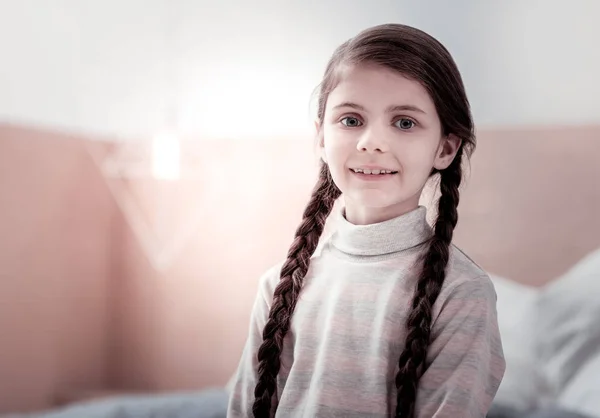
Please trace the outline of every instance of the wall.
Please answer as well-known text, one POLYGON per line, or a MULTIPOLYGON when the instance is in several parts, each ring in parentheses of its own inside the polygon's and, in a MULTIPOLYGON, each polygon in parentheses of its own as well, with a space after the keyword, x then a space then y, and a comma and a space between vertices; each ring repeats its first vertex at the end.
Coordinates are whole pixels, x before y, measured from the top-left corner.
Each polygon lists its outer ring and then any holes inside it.
POLYGON ((109 193, 80 140, 63 135, 4 125, 0 126, 0 412, 16 409, 28 409, 48 405, 57 394, 58 389, 72 386, 101 387, 107 382, 107 339, 109 313, 108 308, 111 265, 111 232, 114 210, 109 193))
POLYGON ((151 212, 156 212, 160 202, 155 200, 175 202, 165 214, 164 219, 174 236, 181 230, 193 229, 188 242, 164 271, 156 271, 133 229, 124 224, 119 228, 119 263, 124 272, 118 293, 121 297, 117 316, 126 319, 118 325, 118 339, 122 342, 113 375, 120 386, 148 388, 160 390, 205 386, 224 383, 239 349, 239 338, 246 332, 247 316, 259 276, 265 268, 285 255, 316 175, 316 163, 309 140, 265 142, 232 141, 225 147, 219 142, 203 142, 194 163, 199 169, 196 179, 171 185, 170 193, 156 184, 149 194, 147 182, 131 181, 132 193, 144 200, 151 212))
POLYGON ((424 29, 440 39, 452 53, 463 74, 478 126, 562 125, 599 123, 600 93, 600 50, 596 44, 600 31, 597 21, 600 3, 592 0, 570 0, 568 7, 564 1, 527 1, 477 2, 470 0, 455 0, 450 3, 397 0, 358 1, 348 7, 347 1, 269 0, 214 2, 208 8, 203 0, 107 0, 92 3, 75 0, 49 2, 31 1, 7 2, 0 15, 0 48, 2 60, 0 83, 0 119, 39 123, 52 127, 127 138, 150 137, 163 127, 169 110, 176 110, 180 129, 186 134, 208 139, 220 135, 232 137, 284 137, 304 135, 312 126, 308 109, 311 91, 318 85, 327 60, 337 45, 366 27, 387 22, 405 23, 424 29))

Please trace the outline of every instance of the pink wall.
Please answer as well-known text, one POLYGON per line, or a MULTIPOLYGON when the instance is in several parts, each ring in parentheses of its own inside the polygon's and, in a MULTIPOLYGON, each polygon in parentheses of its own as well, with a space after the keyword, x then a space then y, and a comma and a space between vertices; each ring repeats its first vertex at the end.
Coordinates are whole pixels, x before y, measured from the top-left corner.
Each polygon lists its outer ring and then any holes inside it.
POLYGON ((107 347, 109 287, 111 274, 111 224, 113 220, 113 206, 102 180, 84 149, 80 140, 33 130, 2 126, 0 132, 0 275, 0 411, 35 408, 46 405, 56 396, 59 388, 81 385, 99 387, 107 382, 107 347))
MULTIPOLYGON (((0 356, 0 410, 44 407, 53 393, 69 387, 162 390, 195 388, 224 383, 234 370, 246 334, 248 317, 260 273, 284 256, 313 184, 316 167, 310 141, 232 142, 228 144, 201 142, 193 165, 202 171, 197 178, 168 185, 137 180, 121 185, 145 204, 144 219, 159 219, 159 202, 165 205, 163 214, 169 233, 188 229, 191 238, 162 273, 154 268, 127 219, 114 200, 83 146, 85 141, 9 127, 0 128, 0 178, 2 194, 0 285, 0 333, 7 342, 0 356), (189 227, 196 215, 199 221, 195 228, 189 227)), ((597 186, 600 127, 479 133, 480 144, 472 163, 472 173, 463 196, 457 242, 489 271, 537 285, 555 278, 582 255, 600 245, 595 232, 599 230, 600 190, 597 186)))
POLYGON ((194 216, 180 216, 191 208, 201 220, 189 243, 164 273, 157 273, 141 252, 138 242, 127 226, 123 224, 120 252, 126 280, 121 282, 123 297, 118 307, 119 317, 129 319, 120 324, 118 340, 123 341, 115 370, 119 382, 126 387, 151 387, 158 390, 194 387, 224 383, 231 372, 239 352, 240 337, 246 333, 248 315, 258 278, 264 269, 284 256, 312 186, 316 167, 311 148, 304 143, 292 144, 281 141, 276 143, 253 144, 245 142, 233 142, 225 149, 217 143, 203 143, 202 148, 213 152, 199 152, 196 165, 205 169, 200 179, 183 184, 167 199, 174 200, 188 195, 186 204, 177 205, 171 220, 174 229, 194 216), (131 347, 146 348, 141 353, 131 347))
POLYGON ((460 209, 461 216, 455 238, 457 243, 487 270, 524 283, 539 285, 555 279, 585 255, 600 246, 600 184, 600 127, 578 127, 574 126, 483 132, 479 134, 479 145, 472 162, 472 173, 467 182, 460 209))

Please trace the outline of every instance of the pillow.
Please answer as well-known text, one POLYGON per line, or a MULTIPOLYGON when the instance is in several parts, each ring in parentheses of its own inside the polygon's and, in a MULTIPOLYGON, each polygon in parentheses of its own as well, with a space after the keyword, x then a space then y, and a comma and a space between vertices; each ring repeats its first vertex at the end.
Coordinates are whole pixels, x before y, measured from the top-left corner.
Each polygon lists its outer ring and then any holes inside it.
POLYGON ((583 415, 575 411, 562 408, 557 406, 553 406, 537 409, 533 411, 524 413, 513 408, 496 405, 492 405, 492 407, 485 418, 595 418, 595 415, 583 415))
POLYGON ((595 417, 600 418, 600 346, 594 357, 584 364, 572 378, 558 398, 557 403, 562 407, 595 417))
POLYGON ((537 288, 520 284, 509 279, 491 274, 490 278, 494 284, 497 296, 498 323, 506 362, 506 371, 496 396, 495 403, 512 407, 521 410, 527 410, 535 408, 538 404, 539 381, 535 361, 535 345, 532 338, 535 322, 533 311, 538 292, 537 288))
POLYGON ((537 344, 536 353, 550 389, 549 395, 552 399, 565 390, 570 380, 574 378, 585 363, 597 355, 600 347, 600 248, 580 261, 558 280, 550 283, 541 289, 537 301, 537 323, 536 338, 537 344))

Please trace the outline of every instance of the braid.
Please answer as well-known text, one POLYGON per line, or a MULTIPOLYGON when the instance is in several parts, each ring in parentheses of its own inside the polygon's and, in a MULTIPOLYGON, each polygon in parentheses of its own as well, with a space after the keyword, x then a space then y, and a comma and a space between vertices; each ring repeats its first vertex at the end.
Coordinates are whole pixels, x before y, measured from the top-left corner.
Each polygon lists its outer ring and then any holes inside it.
POLYGON ((449 167, 440 172, 441 178, 440 184, 441 194, 438 204, 438 215, 435 225, 434 234, 429 243, 428 249, 422 257, 423 266, 416 287, 412 303, 412 309, 407 320, 407 336, 404 350, 399 358, 399 370, 396 377, 397 397, 396 418, 412 418, 414 412, 418 384, 420 377, 420 369, 424 366, 430 341, 432 318, 432 308, 441 290, 445 278, 453 232, 458 220, 459 188, 462 176, 461 163, 462 146, 457 155, 449 167))
POLYGON ((291 317, 294 311, 304 279, 309 267, 310 259, 317 246, 327 218, 341 193, 332 180, 327 164, 322 163, 319 179, 313 190, 310 200, 304 212, 302 221, 296 231, 294 240, 288 252, 287 259, 281 268, 280 281, 274 291, 273 302, 263 333, 263 342, 258 351, 258 380, 254 391, 255 399, 253 406, 253 413, 255 418, 269 418, 271 410, 272 399, 276 389, 276 378, 280 368, 280 357, 282 350, 284 338, 290 326, 291 317))

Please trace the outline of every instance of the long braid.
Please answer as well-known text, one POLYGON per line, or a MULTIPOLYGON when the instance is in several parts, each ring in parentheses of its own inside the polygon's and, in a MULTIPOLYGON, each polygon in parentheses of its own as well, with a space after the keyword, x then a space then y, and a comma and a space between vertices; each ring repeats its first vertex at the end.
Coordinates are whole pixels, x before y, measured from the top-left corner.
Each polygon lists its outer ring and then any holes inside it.
POLYGON ((422 269, 417 284, 412 303, 412 309, 407 320, 407 336, 404 349, 399 360, 399 370, 396 377, 397 397, 396 418, 412 418, 414 413, 418 385, 421 369, 425 365, 430 339, 432 320, 432 307, 440 293, 445 278, 453 232, 458 220, 459 187, 462 179, 461 159, 462 147, 448 168, 440 172, 441 177, 440 182, 441 196, 438 203, 438 215, 434 229, 434 234, 430 241, 428 249, 422 257, 422 269))
POLYGON ((263 342, 258 351, 258 380, 254 391, 255 399, 253 406, 253 413, 255 418, 266 418, 270 417, 273 396, 276 389, 276 378, 280 369, 280 356, 282 351, 284 338, 290 326, 291 317, 294 311, 312 255, 316 249, 327 218, 341 192, 333 182, 327 165, 322 163, 319 179, 313 190, 310 200, 304 212, 302 221, 296 231, 294 240, 288 252, 286 262, 282 265, 279 283, 274 291, 273 303, 263 333, 263 342))

